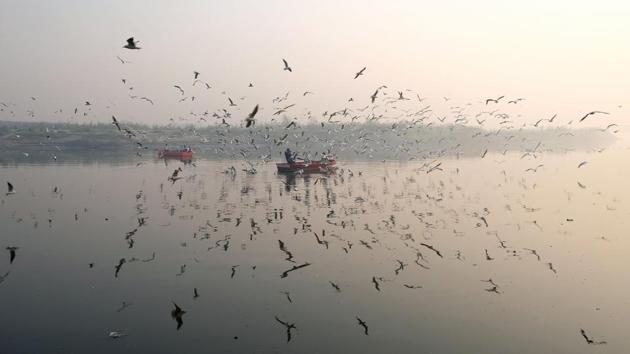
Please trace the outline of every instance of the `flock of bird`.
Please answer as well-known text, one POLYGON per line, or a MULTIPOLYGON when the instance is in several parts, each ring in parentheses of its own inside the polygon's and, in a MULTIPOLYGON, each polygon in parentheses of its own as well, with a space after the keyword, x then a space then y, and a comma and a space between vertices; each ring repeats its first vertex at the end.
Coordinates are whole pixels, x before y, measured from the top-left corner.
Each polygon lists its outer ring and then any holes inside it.
MULTIPOLYGON (((223 179, 233 181, 240 172, 247 176, 257 175, 283 147, 304 148, 309 138, 319 151, 303 151, 306 158, 316 158, 321 154, 333 155, 340 150, 352 150, 362 156, 369 156, 377 150, 395 150, 420 161, 411 174, 403 177, 387 174, 380 176, 383 192, 401 182, 393 198, 376 194, 376 189, 365 181, 371 172, 341 168, 314 178, 304 175, 302 171, 277 178, 278 183, 268 182, 263 193, 245 182, 237 192, 249 205, 229 206, 225 201, 228 190, 214 204, 218 216, 204 221, 186 243, 206 242, 208 252, 229 251, 232 243, 253 241, 261 235, 271 233, 283 262, 287 262, 286 270, 277 275, 282 279, 317 264, 317 260, 297 262, 298 252, 292 251, 287 238, 300 236, 312 238, 313 246, 344 255, 361 252, 394 250, 395 260, 391 269, 365 277, 366 284, 379 294, 403 273, 430 271, 433 264, 450 260, 465 262, 465 254, 474 254, 484 262, 494 262, 498 257, 524 259, 531 255, 555 276, 560 276, 552 261, 543 258, 537 249, 512 247, 495 227, 494 210, 446 203, 450 200, 468 200, 473 197, 453 182, 461 173, 442 158, 463 147, 447 135, 457 125, 472 125, 482 130, 469 138, 479 143, 479 158, 488 159, 489 149, 483 143, 494 136, 500 136, 504 156, 509 148, 521 152, 520 160, 534 161, 524 172, 536 173, 546 165, 539 162, 546 144, 519 134, 546 124, 549 129, 557 117, 541 119, 532 125, 517 122, 517 118, 505 113, 503 105, 520 105, 524 98, 507 99, 505 95, 481 100, 482 111, 472 113, 473 103, 449 107, 449 116, 438 117, 417 92, 407 89, 390 96, 387 86, 382 85, 364 99, 368 104, 362 107, 344 107, 322 113, 323 121, 316 122, 321 134, 309 136, 305 122, 315 118, 309 110, 301 117, 290 112, 296 105, 289 92, 273 99, 275 116, 288 118, 282 125, 256 124, 262 105, 254 104, 249 113, 234 121, 232 108, 243 104, 228 97, 227 106, 214 112, 190 113, 199 122, 206 122, 213 117, 217 128, 215 137, 201 137, 221 151, 231 150, 231 156, 245 161, 242 170, 231 165, 222 172, 223 179), (449 232, 457 236, 464 231, 457 231, 463 223, 495 238, 494 248, 487 244, 473 250, 453 249, 443 250, 437 234, 449 232), (445 148, 435 151, 426 151, 426 143, 433 138, 413 139, 412 129, 425 129, 445 123, 444 135, 438 138, 445 148), (218 223, 230 223, 241 239, 234 235, 223 235, 218 223), (303 206, 310 203, 316 205, 324 214, 304 214, 303 206), (255 209, 264 207, 267 217, 260 221, 249 208, 255 209), (285 205, 271 209, 274 194, 279 194, 285 205), (293 230, 292 235, 277 234, 278 223, 293 230), (388 134, 398 136, 400 144, 384 138, 388 134), (372 222, 357 223, 366 214, 372 222), (304 180, 304 186, 297 187, 296 179, 304 180), (483 124, 492 118, 494 128, 483 124), (430 183, 419 179, 436 176, 430 183), (235 130, 243 137, 240 141, 234 135, 235 130), (425 230, 420 236, 415 230, 425 230), (391 204, 384 207, 386 198, 391 204), (350 132, 343 137, 335 135, 350 132)), ((178 201, 187 200, 191 205, 199 199, 184 193, 197 183, 194 165, 182 165, 166 176, 159 186, 163 193, 174 193, 178 201)), ((140 153, 147 150, 146 133, 111 116, 113 129, 130 140, 140 153)), ((146 211, 139 208, 136 225, 122 237, 127 248, 134 248, 137 234, 147 225, 146 211)), ((128 263, 156 261, 156 252, 144 259, 123 257, 112 262, 112 277, 119 278, 128 263)), ((269 320, 280 326, 288 343, 295 337, 298 324, 283 316, 275 315, 269 320)), ((184 327, 185 303, 171 299, 170 314, 178 330, 184 327)), ((509 289, 489 278, 479 280, 488 286, 478 289, 499 297, 509 289)), ((28 186, 15 185, 15 181, 7 181, 7 190, 2 203, 5 207, 28 186)), ((367 336, 371 335, 369 322, 356 314, 357 331, 367 336)), ((508 202, 529 213, 537 214, 539 210, 526 205, 522 198, 508 202)), ((199 71, 193 71, 192 86, 201 83, 207 89, 211 88, 199 71)), ((583 328, 578 333, 591 345, 607 344, 607 341, 592 339, 583 328)), ((525 193, 535 187, 521 176, 516 185, 525 193)), ((8 245, 9 263, 14 264, 19 246, 8 245)), ((424 289, 422 284, 403 282, 398 285, 412 291, 424 289)), ((331 290, 340 295, 343 287, 337 280, 328 280, 331 290)), ((584 114, 576 123, 608 112, 595 110, 584 114)), ((503 170, 503 187, 518 178, 503 170)), ((134 37, 128 39, 124 49, 140 50, 134 37)), ((188 87, 173 85, 183 101, 188 87)), ((352 75, 355 80, 368 74, 366 66, 352 75)), ((127 333, 115 330, 108 333, 111 338, 123 338, 127 333)), ((283 58, 283 71, 293 74, 294 68, 283 58)), ((235 278, 240 265, 229 267, 229 279, 235 278)), ((194 300, 203 296, 195 286, 189 290, 194 300)), ((289 304, 298 301, 287 291, 281 291, 289 304)), ((183 277, 188 268, 184 263, 175 275, 183 277)), ((135 98, 154 104, 152 98, 130 95, 135 98)), ((11 111, 12 104, 2 103, 2 111, 11 111)), ((607 124, 601 131, 608 133, 616 124, 607 124)), ((144 191, 139 191, 134 200, 146 198, 144 191)), ((561 127, 570 128, 574 120, 570 119, 561 127)), ((582 169, 589 161, 582 161, 575 168, 582 169)), ((0 279, 1 284, 10 275, 7 271, 0 279)), ((89 111, 94 104, 86 100, 85 106, 89 111)), ((296 98, 314 94, 308 90, 296 98)), ((129 63, 118 55, 121 65, 129 63)), ((348 103, 362 100, 350 97, 348 103)), ((531 225, 541 228, 534 219, 531 225)), ((131 305, 124 302, 121 310, 131 305)), ((176 215, 174 205, 170 217, 176 215)), ((577 181, 578 188, 587 188, 577 181)), ((505 207, 511 213, 511 204, 505 207)))

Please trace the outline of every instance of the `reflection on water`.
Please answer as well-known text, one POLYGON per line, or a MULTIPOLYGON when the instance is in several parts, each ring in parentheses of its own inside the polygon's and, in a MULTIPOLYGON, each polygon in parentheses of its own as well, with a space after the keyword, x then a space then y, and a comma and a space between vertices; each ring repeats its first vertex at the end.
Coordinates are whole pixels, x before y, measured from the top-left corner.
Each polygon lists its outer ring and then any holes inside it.
POLYGON ((79 352, 120 353, 284 352, 289 353, 355 352, 472 353, 624 353, 630 342, 621 324, 630 320, 626 231, 629 190, 622 188, 630 175, 630 169, 622 164, 625 152, 612 150, 601 153, 576 153, 522 158, 518 155, 489 154, 482 159, 443 159, 438 170, 433 162, 339 163, 340 169, 333 175, 277 175, 274 164, 256 166, 257 174, 246 174, 247 165, 237 161, 199 161, 187 165, 177 161, 147 161, 141 164, 49 165, 13 165, 0 168, 1 179, 14 183, 16 194, 0 196, 1 248, 6 254, 0 265, 0 309, 5 319, 0 325, 3 353, 79 352), (181 166, 180 179, 167 180, 181 166), (595 343, 587 344, 580 329, 595 343))

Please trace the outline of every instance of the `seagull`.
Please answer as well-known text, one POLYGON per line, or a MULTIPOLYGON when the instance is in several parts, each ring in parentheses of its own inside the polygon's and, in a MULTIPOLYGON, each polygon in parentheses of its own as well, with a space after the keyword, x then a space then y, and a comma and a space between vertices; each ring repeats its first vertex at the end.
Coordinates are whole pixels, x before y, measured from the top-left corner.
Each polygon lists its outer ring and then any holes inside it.
POLYGON ((373 94, 373 95, 370 96, 371 100, 371 103, 374 103, 377 97, 379 90, 378 88, 373 94))
POLYGON ((18 248, 19 247, 14 247, 10 246, 5 248, 10 252, 10 264, 12 264, 16 256, 16 252, 15 252, 18 248))
POLYGON ((112 124, 114 124, 120 132, 121 131, 122 131, 120 126, 115 116, 112 116, 112 122, 113 120, 112 124))
POLYGON ((355 75, 354 79, 356 79, 360 76, 364 74, 363 73, 366 69, 366 67, 362 68, 359 72, 358 71, 355 75))
POLYGON ((125 258, 121 258, 119 261, 119 263, 116 267, 115 265, 115 277, 118 277, 118 274, 121 269, 122 265, 126 262, 126 260, 125 258))
POLYGON ((7 182, 7 186, 8 190, 6 194, 7 195, 14 194, 15 192, 15 190, 13 184, 9 182, 7 182))
POLYGON ((181 93, 181 95, 184 95, 184 91, 180 86, 176 85, 173 86, 178 89, 181 93))
POLYGON ((592 111, 583 116, 579 121, 580 122, 584 121, 586 118, 592 115, 597 114, 609 114, 608 112, 598 111, 592 111))
POLYGON ((194 77, 194 79, 197 79, 200 74, 199 72, 195 71, 193 71, 194 77))
POLYGON ((282 60, 284 64, 284 66, 283 70, 288 70, 286 71, 292 72, 292 68, 289 66, 288 62, 284 59, 282 59, 282 60))
POLYGON ((504 96, 501 96, 496 99, 494 99, 490 98, 486 99, 485 103, 486 105, 490 102, 498 103, 504 96))
POLYGON ((285 327, 287 331, 287 341, 288 343, 291 339, 291 330, 293 329, 297 329, 294 323, 289 323, 281 320, 276 316, 274 316, 277 322, 278 322, 284 326, 286 326, 285 327))
POLYGON ((580 329, 581 334, 584 338, 588 344, 599 345, 603 344, 607 344, 607 342, 605 341, 597 341, 597 342, 588 337, 584 329, 580 329))
POLYGON ((198 298, 199 296, 196 286, 193 290, 193 298, 198 298))
POLYGON ((372 281, 373 282, 375 287, 377 291, 380 291, 380 285, 377 280, 376 277, 373 276, 372 281))
POLYGON ((338 286, 339 285, 331 281, 328 282, 331 284, 331 285, 338 293, 341 292, 340 287, 338 286))
POLYGON ((133 49, 142 49, 139 47, 137 47, 137 43, 139 43, 138 41, 134 41, 134 37, 131 37, 127 39, 127 44, 122 48, 133 49))
POLYGON ((187 312, 183 310, 173 301, 172 302, 175 308, 171 311, 171 315, 174 320, 175 318, 176 324, 177 322, 177 330, 179 330, 183 324, 182 316, 187 312))
POLYGON ((228 97, 228 100, 230 104, 230 106, 236 106, 236 103, 235 105, 232 99, 228 97))
POLYGON ((585 161, 581 162, 578 166, 578 168, 580 168, 588 163, 587 161, 585 161))
POLYGON ((259 108, 258 103, 254 108, 252 112, 250 113, 246 119, 246 128, 248 128, 254 125, 255 124, 255 120, 254 118, 257 113, 259 108))
POLYGON ((364 328, 364 333, 365 335, 369 335, 368 332, 368 327, 366 322, 361 319, 357 316, 356 317, 358 324, 364 328))

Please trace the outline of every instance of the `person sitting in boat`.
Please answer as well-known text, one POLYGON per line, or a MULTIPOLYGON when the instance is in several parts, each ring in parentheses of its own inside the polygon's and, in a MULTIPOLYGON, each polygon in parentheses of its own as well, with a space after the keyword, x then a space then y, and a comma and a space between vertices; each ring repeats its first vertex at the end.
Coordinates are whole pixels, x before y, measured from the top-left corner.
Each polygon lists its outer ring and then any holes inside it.
POLYGON ((288 164, 295 164, 295 160, 297 153, 293 153, 290 149, 291 148, 287 148, 285 151, 285 158, 288 164))

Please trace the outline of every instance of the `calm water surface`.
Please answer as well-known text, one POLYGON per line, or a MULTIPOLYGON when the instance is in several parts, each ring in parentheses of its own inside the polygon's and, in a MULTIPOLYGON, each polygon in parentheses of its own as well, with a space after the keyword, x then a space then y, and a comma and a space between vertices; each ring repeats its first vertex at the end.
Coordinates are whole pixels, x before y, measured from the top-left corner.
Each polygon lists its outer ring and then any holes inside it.
POLYGON ((386 353, 626 353, 630 347, 626 323, 630 323, 629 200, 627 150, 613 149, 599 153, 542 154, 535 159, 518 155, 490 155, 482 159, 440 159, 442 169, 427 173, 427 162, 343 162, 335 175, 278 176, 273 164, 257 166, 258 174, 246 175, 241 161, 196 161, 194 165, 148 161, 143 164, 31 165, 22 164, 0 167, 1 182, 12 181, 18 193, 0 196, 0 275, 8 274, 0 284, 0 340, 3 353, 386 353), (171 315, 172 300, 186 311, 180 330, 171 315), (607 341, 605 345, 588 345, 579 333, 582 328, 594 341, 607 341), (296 325, 288 343, 286 329, 274 317, 296 325), (166 179, 180 166, 182 178, 172 183, 166 179), (107 337, 112 330, 127 334, 118 340, 107 337), (12 264, 7 247, 18 247, 12 264), (283 272, 306 263, 311 264, 283 276, 283 272), (223 172, 233 165, 238 169, 235 176, 223 172), (368 336, 355 317, 367 322, 368 336), (125 258, 116 277, 114 268, 125 258))

